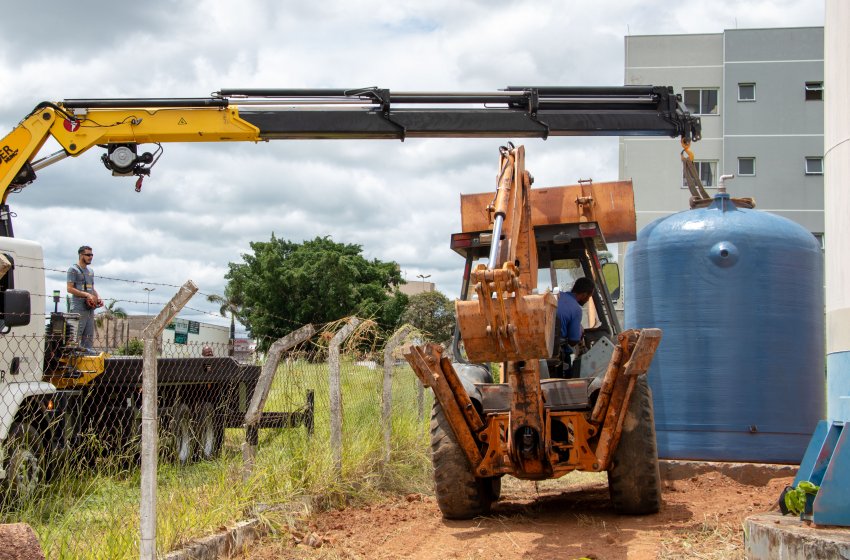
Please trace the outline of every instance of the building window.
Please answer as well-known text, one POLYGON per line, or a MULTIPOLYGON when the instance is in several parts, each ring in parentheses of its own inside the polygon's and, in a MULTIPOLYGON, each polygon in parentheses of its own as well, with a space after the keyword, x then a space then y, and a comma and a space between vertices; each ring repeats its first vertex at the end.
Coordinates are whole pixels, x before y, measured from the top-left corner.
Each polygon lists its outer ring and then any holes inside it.
POLYGON ((755 101, 755 83, 738 83, 738 101, 755 101))
POLYGON ((823 157, 805 157, 805 175, 823 175, 823 157))
POLYGON ((823 100, 824 90, 823 86, 823 82, 805 82, 805 100, 808 101, 819 100, 823 100))
POLYGON ((738 157, 738 169, 737 174, 740 176, 755 176, 755 157, 738 157))
POLYGON ((683 96, 684 103, 690 113, 697 115, 705 115, 718 114, 718 89, 683 89, 683 96))
MULTIPOLYGON (((693 161, 696 167, 701 181, 704 187, 714 187, 717 167, 717 161, 693 161)), ((683 174, 682 188, 687 188, 687 180, 683 174)))

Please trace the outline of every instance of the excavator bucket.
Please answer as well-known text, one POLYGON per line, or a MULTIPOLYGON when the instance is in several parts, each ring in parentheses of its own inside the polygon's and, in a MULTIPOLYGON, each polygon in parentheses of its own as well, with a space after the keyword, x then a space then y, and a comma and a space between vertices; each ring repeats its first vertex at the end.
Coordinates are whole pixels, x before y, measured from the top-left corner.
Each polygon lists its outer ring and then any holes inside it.
POLYGON ((557 301, 553 293, 533 294, 518 296, 505 296, 500 292, 491 297, 485 297, 474 300, 456 301, 456 315, 467 356, 472 362, 503 362, 545 358, 551 356, 554 342, 554 332, 557 301))

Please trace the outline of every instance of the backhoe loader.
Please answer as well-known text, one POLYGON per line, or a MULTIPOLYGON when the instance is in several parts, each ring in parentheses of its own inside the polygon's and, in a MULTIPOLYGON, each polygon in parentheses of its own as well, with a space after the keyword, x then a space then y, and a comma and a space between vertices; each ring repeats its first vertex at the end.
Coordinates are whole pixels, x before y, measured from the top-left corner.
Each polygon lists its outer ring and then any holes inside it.
POLYGON ((604 232, 613 242, 635 239, 634 199, 630 181, 532 189, 532 175, 525 170, 524 147, 501 147, 497 192, 461 196, 462 232, 452 236, 452 248, 467 259, 461 298, 456 302, 457 326, 452 353, 435 344, 408 347, 404 355, 423 385, 433 388, 435 399, 431 420, 431 443, 437 501, 444 517, 463 519, 485 514, 499 497, 502 475, 532 480, 556 478, 575 470, 596 472, 607 471, 613 508, 619 513, 644 514, 659 511, 660 485, 651 396, 644 376, 662 336, 659 329, 621 331, 608 289, 618 289, 619 277, 615 263, 600 264, 599 252, 605 250, 604 232), (595 287, 589 314, 598 324, 584 330, 582 351, 570 370, 580 375, 563 379, 564 365, 558 353, 560 329, 556 322, 557 297, 551 288, 569 289, 575 278, 590 277, 595 287), (499 382, 493 383, 490 363, 499 365, 499 382), (542 293, 537 284, 550 283, 542 293))

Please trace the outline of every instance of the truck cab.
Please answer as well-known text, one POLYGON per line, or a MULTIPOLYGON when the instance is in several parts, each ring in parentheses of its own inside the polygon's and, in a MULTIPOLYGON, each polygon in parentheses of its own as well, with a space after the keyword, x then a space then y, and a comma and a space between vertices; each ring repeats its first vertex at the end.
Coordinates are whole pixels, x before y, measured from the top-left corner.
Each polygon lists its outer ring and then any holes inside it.
MULTIPOLYGON (((35 407, 41 404, 44 398, 55 393, 56 389, 53 385, 43 380, 42 368, 44 357, 43 339, 44 335, 45 302, 44 298, 45 290, 43 250, 38 243, 17 238, 0 237, 0 252, 12 265, 0 281, 0 342, 0 442, 6 441, 20 408, 28 403, 35 407)), ((4 446, 0 444, 0 480, 6 476, 4 446)))

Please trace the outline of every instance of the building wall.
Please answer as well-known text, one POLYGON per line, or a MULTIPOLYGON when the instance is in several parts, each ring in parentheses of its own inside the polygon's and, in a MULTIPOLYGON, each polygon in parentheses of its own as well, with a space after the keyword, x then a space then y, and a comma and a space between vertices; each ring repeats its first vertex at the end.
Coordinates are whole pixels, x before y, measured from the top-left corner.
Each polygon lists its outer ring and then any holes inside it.
POLYGON ((725 97, 723 173, 737 173, 737 159, 743 156, 756 158, 756 176, 738 176, 730 186, 732 192, 754 197, 758 208, 778 214, 793 220, 815 233, 824 232, 823 175, 805 175, 805 157, 823 157, 823 101, 805 101, 805 82, 823 81, 823 28, 793 28, 788 29, 728 30, 724 33, 725 43, 725 97), (738 101, 738 86, 742 83, 755 83, 755 101, 738 101))
POLYGON ((421 293, 435 291, 435 283, 419 281, 408 280, 407 283, 399 286, 399 291, 404 294, 410 296, 421 293))
POLYGON ((214 356, 223 357, 227 356, 229 351, 229 326, 222 326, 200 323, 199 334, 188 333, 186 344, 175 344, 175 330, 164 330, 161 336, 162 344, 162 352, 163 356, 186 357, 200 357, 204 346, 209 346, 214 356))
MULTIPOLYGON (((718 109, 716 114, 701 115, 703 139, 692 146, 696 161, 717 161, 714 189, 720 174, 737 173, 738 157, 756 157, 756 174, 751 177, 738 177, 727 185, 732 196, 755 197, 758 208, 785 216, 817 234, 823 233, 823 176, 804 174, 805 157, 821 157, 823 152, 823 101, 804 101, 804 82, 823 81, 823 28, 818 28, 729 30, 716 34, 625 37, 625 85, 671 85, 678 94, 687 88, 718 89, 718 109), (738 101, 738 83, 755 83, 756 93, 755 101, 738 101)), ((622 137, 620 141, 620 179, 632 178, 634 183, 638 230, 661 217, 687 209, 690 193, 682 184, 679 139, 622 137)))
MULTIPOLYGON (((187 338, 187 344, 174 344, 175 330, 164 330, 159 341, 159 348, 163 355, 179 357, 200 357, 204 345, 209 345, 215 356, 227 356, 229 352, 229 326, 222 326, 200 323, 198 334, 188 333, 187 338)), ((145 315, 136 315, 125 318, 104 321, 96 330, 94 346, 111 351, 124 345, 129 340, 134 338, 142 340, 143 336, 142 332, 154 317, 145 315)))

